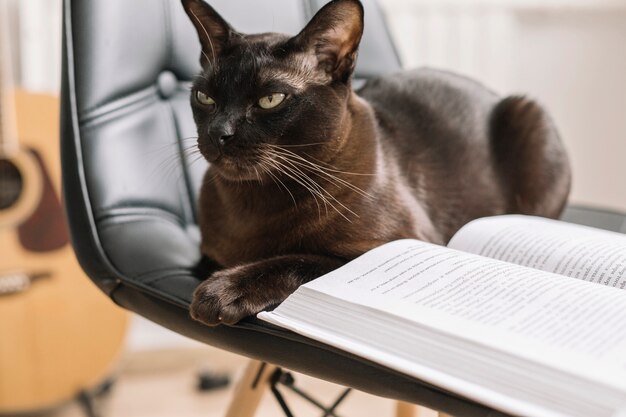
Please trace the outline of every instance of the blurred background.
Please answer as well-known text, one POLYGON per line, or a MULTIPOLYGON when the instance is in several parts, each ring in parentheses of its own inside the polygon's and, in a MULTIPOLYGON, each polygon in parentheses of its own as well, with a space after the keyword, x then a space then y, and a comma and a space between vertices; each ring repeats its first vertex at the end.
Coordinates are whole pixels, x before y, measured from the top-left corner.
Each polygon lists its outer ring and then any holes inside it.
MULTIPOLYGON (((502 94, 522 93, 532 96, 547 106, 556 121, 573 161, 574 175, 572 201, 617 209, 626 209, 626 193, 618 180, 626 177, 626 166, 622 159, 626 152, 626 47, 626 0, 378 0, 385 12, 405 67, 431 66, 456 71, 475 78, 502 94)), ((16 73, 21 84, 27 90, 54 94, 58 93, 60 76, 60 0, 3 0, 13 4, 19 47, 19 58, 15 61, 16 73)))
MULTIPOLYGON (((626 162, 626 47, 626 0, 379 0, 386 16, 405 68, 427 66, 451 70, 477 79, 501 94, 527 94, 545 105, 555 120, 572 159, 574 178, 571 202, 617 210, 626 210, 626 162)), ((122 327, 124 335, 107 372, 118 377, 103 415, 119 416, 202 415, 220 415, 228 401, 227 390, 199 394, 195 387, 202 372, 236 375, 243 363, 242 359, 209 348, 160 328, 139 317, 130 317, 122 327), (161 391, 173 401, 166 406, 153 402, 161 391), (137 393, 150 393, 147 398, 139 401, 137 393)), ((5 29, 10 33, 13 79, 20 90, 23 114, 19 134, 29 131, 30 118, 38 121, 44 111, 51 119, 51 130, 56 129, 61 66, 61 0, 0 0, 8 6, 9 24, 5 29), (47 107, 31 108, 43 99, 47 107)), ((392 402, 358 394, 346 404, 346 411, 353 407, 362 416, 381 416, 391 412, 392 402)), ((70 405, 52 410, 52 415, 66 416, 85 415, 77 404, 70 405)), ((58 188, 58 150, 53 150, 49 166, 54 185, 58 188)), ((305 379, 304 383, 326 393, 340 388, 305 379)), ((269 402, 261 415, 275 415, 277 407, 269 402)), ((0 365, 9 367, 10 360, 2 362, 2 340, 11 336, 0 334, 0 365)), ((8 254, 0 241, 0 258, 8 254)), ((48 140, 58 140, 57 132, 51 132, 48 140)), ((9 383, 0 378, 0 411, 2 386, 9 383)))

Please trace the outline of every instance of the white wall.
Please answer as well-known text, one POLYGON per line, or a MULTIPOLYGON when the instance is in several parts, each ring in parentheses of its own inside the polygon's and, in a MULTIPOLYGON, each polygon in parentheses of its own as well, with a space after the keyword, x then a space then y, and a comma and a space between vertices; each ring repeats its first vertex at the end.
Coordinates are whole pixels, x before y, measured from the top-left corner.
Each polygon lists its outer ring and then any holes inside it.
POLYGON ((12 67, 10 69, 12 78, 9 82, 14 82, 18 81, 20 76, 19 49, 18 43, 19 37, 19 26, 18 21, 19 19, 18 0, 0 0, 3 3, 0 12, 4 15, 0 16, 1 24, 8 22, 8 28, 2 28, 2 34, 7 33, 9 37, 9 43, 2 39, 3 45, 8 44, 11 54, 12 67))
POLYGON ((31 91, 57 94, 60 89, 61 65, 61 0, 0 0, 7 3, 10 15, 11 37, 12 48, 14 53, 14 79, 21 87, 31 91))
POLYGON ((545 103, 554 115, 571 155, 574 175, 573 200, 596 205, 626 210, 626 81, 626 12, 599 11, 591 13, 525 13, 519 15, 520 35, 518 39, 519 49, 513 87, 520 91, 527 91, 545 103))
POLYGON ((21 82, 24 87, 31 90, 55 93, 60 90, 61 68, 61 0, 19 0, 20 6, 19 21, 21 40, 21 82))

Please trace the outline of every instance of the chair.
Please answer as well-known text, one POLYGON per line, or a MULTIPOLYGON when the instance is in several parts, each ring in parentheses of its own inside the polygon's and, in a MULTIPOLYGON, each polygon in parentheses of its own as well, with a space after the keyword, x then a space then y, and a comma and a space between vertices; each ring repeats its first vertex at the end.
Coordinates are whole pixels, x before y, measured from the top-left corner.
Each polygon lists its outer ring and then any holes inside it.
MULTIPOLYGON (((184 147, 192 143, 183 139, 196 135, 187 98, 189 82, 198 69, 199 46, 195 33, 178 0, 64 0, 62 107, 62 145, 64 194, 74 248, 82 267, 97 286, 118 304, 172 330, 197 340, 260 361, 251 363, 249 375, 268 375, 268 363, 381 396, 419 404, 459 416, 501 415, 482 405, 317 342, 270 326, 250 318, 233 327, 220 326, 209 328, 190 319, 188 309, 193 291, 200 281, 194 272, 200 257, 195 202, 206 164, 188 157, 184 147)), ((212 5, 239 30, 246 32, 277 31, 296 33, 325 1, 317 0, 211 0, 212 5)), ((365 0, 366 28, 356 75, 360 79, 398 69, 400 64, 381 14, 373 0, 365 0)), ((575 220, 594 222, 593 213, 576 208, 571 214, 575 220)), ((606 225, 624 230, 623 215, 607 215, 606 225)), ((231 415, 241 417, 254 412, 231 409, 231 415)))

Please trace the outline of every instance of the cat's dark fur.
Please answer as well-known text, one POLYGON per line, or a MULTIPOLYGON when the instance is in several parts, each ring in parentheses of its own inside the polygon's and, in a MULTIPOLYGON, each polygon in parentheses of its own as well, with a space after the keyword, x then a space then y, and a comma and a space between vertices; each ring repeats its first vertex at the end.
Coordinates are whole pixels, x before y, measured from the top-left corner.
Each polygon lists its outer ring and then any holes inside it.
POLYGON ((183 4, 198 32, 203 47, 201 61, 204 69, 193 85, 192 106, 198 129, 198 147, 211 165, 200 196, 200 222, 203 254, 214 268, 195 292, 190 314, 208 325, 230 324, 284 300, 298 286, 336 268, 370 249, 395 239, 414 238, 445 244, 462 225, 477 217, 508 213, 523 213, 557 218, 565 205, 570 183, 569 165, 559 137, 546 112, 533 101, 519 96, 502 99, 472 80, 444 72, 424 69, 404 72, 371 80, 356 94, 350 84, 363 27, 363 10, 359 0, 336 0, 326 5, 296 37, 277 34, 242 35, 231 28, 213 9, 201 0, 183 0, 183 4), (261 109, 257 100, 273 93, 286 93, 286 99, 274 109, 261 109), (216 102, 209 105, 199 91, 216 102))

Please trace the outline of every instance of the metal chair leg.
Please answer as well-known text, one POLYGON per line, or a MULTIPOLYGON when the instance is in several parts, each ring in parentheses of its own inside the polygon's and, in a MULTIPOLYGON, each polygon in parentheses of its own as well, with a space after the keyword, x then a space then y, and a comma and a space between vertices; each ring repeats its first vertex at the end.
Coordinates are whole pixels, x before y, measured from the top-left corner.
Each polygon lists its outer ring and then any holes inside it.
MULTIPOLYGON (((225 417, 254 417, 264 393, 268 391, 273 393, 286 416, 294 417, 277 386, 280 385, 288 389, 322 410, 325 417, 336 417, 335 410, 350 390, 346 389, 330 407, 325 406, 295 386, 292 375, 273 365, 254 360, 250 360, 243 375, 238 384, 225 417)), ((419 417, 418 406, 410 403, 398 401, 396 405, 396 412, 395 417, 419 417)), ((439 413, 439 417, 453 417, 443 413, 439 413)))
POLYGON ((96 407, 93 394, 85 390, 83 390, 77 395, 76 399, 80 405, 86 417, 100 417, 96 407))
POLYGON ((341 404, 346 397, 351 392, 351 388, 345 389, 333 403, 330 407, 326 406, 304 391, 298 388, 295 384, 295 380, 292 374, 279 368, 275 372, 272 378, 272 384, 271 389, 276 398, 287 417, 294 417, 292 412, 288 407, 282 395, 277 387, 279 385, 288 389, 294 393, 319 409, 324 413, 321 417, 339 417, 335 412, 336 408, 341 404))
POLYGON ((102 413, 100 411, 99 404, 103 398, 109 395, 115 382, 115 379, 107 379, 101 383, 101 384, 90 390, 81 390, 77 395, 75 399, 79 404, 83 411, 86 417, 100 417, 102 413))

